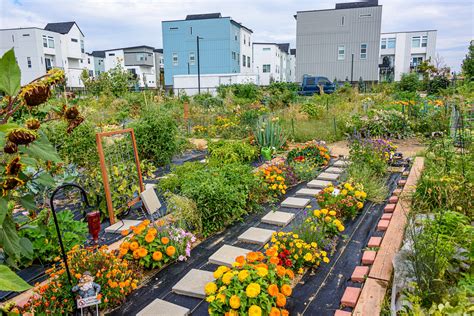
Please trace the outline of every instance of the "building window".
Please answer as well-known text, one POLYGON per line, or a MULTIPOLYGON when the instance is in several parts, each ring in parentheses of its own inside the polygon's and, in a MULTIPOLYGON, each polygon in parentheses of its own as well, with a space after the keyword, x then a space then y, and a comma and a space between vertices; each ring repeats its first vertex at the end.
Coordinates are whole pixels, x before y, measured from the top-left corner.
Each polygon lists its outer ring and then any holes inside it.
POLYGON ((136 56, 136 61, 143 61, 147 60, 147 59, 144 53, 137 53, 136 56))
POLYGON ((419 48, 421 45, 421 40, 420 36, 415 36, 417 37, 412 37, 412 48, 419 48))
POLYGON ((172 56, 172 62, 173 66, 178 66, 178 55, 177 53, 173 53, 172 56))
POLYGON ((27 64, 28 68, 32 68, 32 66, 31 57, 27 57, 27 64))
POLYGON ((412 57, 411 60, 411 65, 412 67, 416 67, 420 66, 420 65, 423 61, 423 57, 412 57))
POLYGON ((250 68, 251 62, 250 56, 247 56, 247 67, 250 68))
POLYGON ((271 65, 269 64, 264 64, 262 68, 263 73, 270 73, 271 71, 271 65))
POLYGON ((368 13, 370 14, 361 14, 360 13, 359 18, 368 18, 372 17, 372 14, 368 13))
POLYGON ((344 26, 345 24, 345 16, 342 16, 341 19, 341 26, 344 26))
POLYGON ((31 35, 29 34, 24 34, 21 36, 25 37, 29 37, 31 35))
POLYGON ((178 27, 170 27, 170 30, 178 30, 178 27))
POLYGON ((360 59, 367 59, 367 44, 364 43, 360 45, 360 59))
POLYGON ((235 41, 239 40, 238 39, 237 33, 235 33, 235 41))
POLYGON ((264 48, 261 50, 265 51, 269 51, 272 49, 270 48, 264 48))
POLYGON ((195 65, 195 54, 194 52, 190 52, 189 55, 189 64, 191 65, 195 65))
POLYGON ((194 28, 190 27, 190 32, 191 36, 193 33, 193 29, 194 28))
POLYGON ((421 47, 427 47, 428 36, 422 36, 421 47))
POLYGON ((343 45, 339 45, 338 48, 338 60, 345 60, 345 46, 343 45))
POLYGON ((48 47, 48 43, 47 38, 44 34, 43 37, 43 47, 47 48, 48 47))
POLYGON ((387 48, 388 48, 392 49, 396 47, 396 38, 388 38, 387 41, 387 48))
POLYGON ((246 38, 245 33, 243 37, 244 41, 244 46, 246 43, 246 38))
POLYGON ((85 52, 84 45, 84 41, 82 40, 80 41, 81 49, 81 53, 84 53, 85 52))
POLYGON ((88 64, 90 64, 90 58, 86 59, 88 60, 88 64))
POLYGON ((232 59, 235 60, 236 58, 236 53, 234 52, 232 52, 232 59))
POLYGON ((246 56, 244 55, 242 55, 243 59, 242 57, 242 63, 243 67, 246 67, 246 56))
POLYGON ((55 47, 54 42, 54 38, 50 36, 48 36, 48 46, 49 48, 53 48, 55 47))
POLYGON ((236 59, 239 66, 240 64, 240 55, 238 52, 236 56, 237 58, 236 59))
POLYGON ((76 43, 79 41, 77 39, 71 38, 71 41, 76 43))
POLYGON ((108 56, 115 56, 115 53, 109 53, 108 56))
POLYGON ((89 77, 93 77, 93 70, 89 70, 89 77))

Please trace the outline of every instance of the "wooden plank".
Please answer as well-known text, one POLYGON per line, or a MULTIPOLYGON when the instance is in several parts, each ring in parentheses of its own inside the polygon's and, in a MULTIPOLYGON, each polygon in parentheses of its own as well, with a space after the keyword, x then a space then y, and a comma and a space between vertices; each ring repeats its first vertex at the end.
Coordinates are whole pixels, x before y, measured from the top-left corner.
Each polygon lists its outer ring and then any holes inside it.
POLYGON ((380 315, 382 308, 383 301, 388 287, 388 282, 385 281, 368 278, 365 282, 358 300, 357 304, 354 309, 352 315, 355 316, 359 316, 380 315))

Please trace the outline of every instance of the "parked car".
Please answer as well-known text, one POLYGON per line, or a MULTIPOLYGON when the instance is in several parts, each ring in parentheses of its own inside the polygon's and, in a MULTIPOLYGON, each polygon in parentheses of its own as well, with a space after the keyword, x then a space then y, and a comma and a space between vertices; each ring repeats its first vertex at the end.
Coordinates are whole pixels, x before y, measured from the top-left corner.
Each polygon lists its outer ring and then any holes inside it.
POLYGON ((309 76, 305 75, 302 82, 301 87, 299 94, 308 96, 316 94, 320 94, 320 88, 321 86, 325 94, 329 94, 333 93, 336 89, 336 85, 327 78, 319 76, 309 76))

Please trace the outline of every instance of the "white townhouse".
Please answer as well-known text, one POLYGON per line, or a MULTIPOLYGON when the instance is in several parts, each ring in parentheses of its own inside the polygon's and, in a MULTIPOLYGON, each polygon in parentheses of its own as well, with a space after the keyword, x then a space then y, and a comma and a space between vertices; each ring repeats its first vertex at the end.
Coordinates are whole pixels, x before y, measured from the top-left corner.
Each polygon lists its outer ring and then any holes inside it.
POLYGON ((149 87, 150 88, 157 88, 156 59, 154 49, 156 48, 143 45, 141 46, 137 46, 105 50, 104 51, 105 57, 104 61, 105 71, 108 71, 120 64, 124 68, 136 76, 139 86, 143 88, 149 87))
POLYGON ((290 49, 289 62, 289 82, 296 82, 296 49, 290 49))
POLYGON ((292 76, 294 76, 295 70, 295 63, 292 64, 292 60, 288 43, 279 44, 277 43, 253 43, 253 54, 254 58, 253 69, 254 73, 258 75, 258 84, 265 86, 273 82, 292 82, 292 76))
POLYGON ((76 22, 61 22, 59 23, 48 23, 44 29, 35 27, 6 29, 0 29, 0 56, 13 47, 21 72, 21 84, 24 85, 43 75, 50 69, 55 67, 63 69, 65 72, 67 80, 66 85, 71 88, 83 87, 80 77, 83 68, 81 65, 85 57, 84 42, 84 35, 80 29, 76 22))
POLYGON ((380 72, 380 81, 399 81, 403 73, 408 73, 412 71, 416 71, 418 66, 425 60, 434 59, 436 52, 436 44, 437 30, 426 30, 424 31, 394 32, 395 33, 381 33, 380 52, 379 66, 380 72))
POLYGON ((253 58, 252 39, 251 37, 253 32, 249 29, 245 27, 240 27, 240 54, 242 59, 240 67, 240 74, 245 75, 254 73, 252 65, 253 63, 253 58))

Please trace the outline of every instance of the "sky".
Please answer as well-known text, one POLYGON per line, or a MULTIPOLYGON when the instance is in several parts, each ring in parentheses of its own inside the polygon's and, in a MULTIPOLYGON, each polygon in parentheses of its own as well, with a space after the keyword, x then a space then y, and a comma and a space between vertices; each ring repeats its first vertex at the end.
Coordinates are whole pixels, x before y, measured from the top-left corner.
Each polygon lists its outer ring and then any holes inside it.
MULTIPOLYGON (((33 27, 43 27, 49 22, 76 21, 86 37, 85 41, 86 51, 98 50, 140 45, 147 45, 162 49, 161 21, 165 20, 184 19, 187 14, 221 12, 223 16, 229 16, 254 31, 253 40, 261 42, 288 42, 295 48, 296 34, 296 22, 293 15, 298 11, 334 8, 335 2, 350 2, 346 0, 237 0, 232 1, 222 0, 0 0, 0 28, 33 27)), ((383 5, 382 32, 437 29, 438 33, 437 42, 437 52, 444 62, 454 70, 458 72, 470 41, 474 38, 474 0, 379 0, 379 4, 383 5)))

